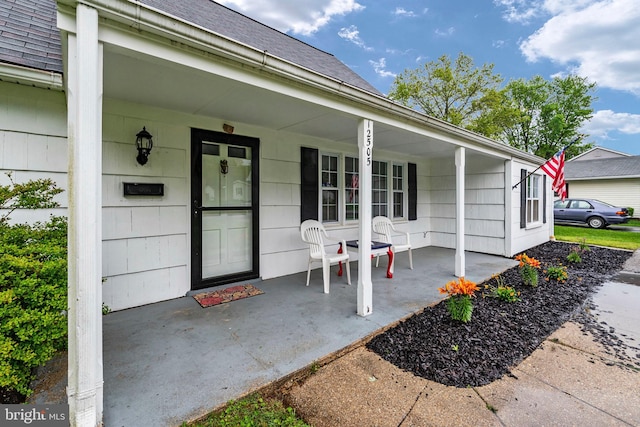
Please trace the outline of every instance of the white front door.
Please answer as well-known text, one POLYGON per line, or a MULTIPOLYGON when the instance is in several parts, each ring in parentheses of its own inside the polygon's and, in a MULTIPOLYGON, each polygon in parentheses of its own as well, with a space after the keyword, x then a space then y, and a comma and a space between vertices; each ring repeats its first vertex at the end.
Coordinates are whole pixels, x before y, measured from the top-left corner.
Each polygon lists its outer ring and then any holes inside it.
POLYGON ((257 247, 258 243, 257 222, 257 171, 257 140, 249 138, 214 132, 194 130, 192 141, 192 162, 193 166, 192 189, 193 206, 192 225, 192 288, 197 289, 257 277, 257 247))

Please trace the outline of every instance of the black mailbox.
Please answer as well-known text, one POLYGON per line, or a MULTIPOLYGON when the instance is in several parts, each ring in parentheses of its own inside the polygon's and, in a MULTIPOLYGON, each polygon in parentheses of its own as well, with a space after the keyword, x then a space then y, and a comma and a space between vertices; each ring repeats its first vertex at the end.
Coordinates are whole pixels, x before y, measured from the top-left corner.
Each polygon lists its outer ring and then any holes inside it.
POLYGON ((160 183, 132 183, 124 182, 124 196, 164 196, 164 184, 160 183))

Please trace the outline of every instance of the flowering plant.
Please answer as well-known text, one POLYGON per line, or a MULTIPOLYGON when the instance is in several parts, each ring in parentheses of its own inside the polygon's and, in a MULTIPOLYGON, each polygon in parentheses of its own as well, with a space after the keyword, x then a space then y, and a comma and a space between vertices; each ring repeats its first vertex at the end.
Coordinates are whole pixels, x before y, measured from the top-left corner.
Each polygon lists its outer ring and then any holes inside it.
POLYGON ((447 308, 452 318, 466 323, 470 321, 473 309, 473 305, 470 298, 474 296, 474 292, 478 290, 476 283, 465 279, 464 276, 460 278, 446 283, 444 287, 438 289, 440 293, 449 295, 447 302, 447 308))
POLYGON ((549 266, 545 272, 546 276, 545 281, 554 280, 558 282, 563 283, 568 279, 568 275, 567 268, 562 265, 557 266, 549 266))
POLYGON ((534 287, 536 287, 538 283, 538 271, 536 270, 540 268, 540 263, 537 259, 527 256, 525 252, 522 254, 518 255, 514 258, 519 262, 519 271, 522 279, 525 284, 534 287))
MULTIPOLYGON (((496 280, 497 286, 494 287, 489 284, 485 285, 485 289, 489 290, 488 297, 494 297, 506 302, 517 302, 522 300, 519 297, 520 293, 510 286, 506 285, 502 276, 498 274, 491 277, 496 280)), ((484 292, 483 295, 484 298, 484 292)))

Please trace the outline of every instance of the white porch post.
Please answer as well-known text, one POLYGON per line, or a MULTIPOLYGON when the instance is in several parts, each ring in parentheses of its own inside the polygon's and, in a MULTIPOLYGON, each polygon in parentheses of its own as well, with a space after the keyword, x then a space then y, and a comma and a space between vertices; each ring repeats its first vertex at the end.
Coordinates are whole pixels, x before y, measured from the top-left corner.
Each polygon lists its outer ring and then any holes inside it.
POLYGON ((457 147, 455 153, 456 179, 456 242, 455 265, 455 276, 462 277, 465 275, 465 241, 464 237, 465 233, 464 227, 465 189, 465 147, 457 147))
POLYGON ((371 248, 370 243, 371 239, 372 215, 371 205, 372 195, 372 179, 371 175, 372 165, 373 137, 373 121, 366 119, 361 119, 358 126, 359 168, 359 233, 357 305, 357 315, 366 316, 372 314, 371 248))
POLYGON ((102 273, 102 155, 101 150, 102 118, 102 49, 98 41, 98 14, 96 10, 78 3, 76 13, 76 33, 68 36, 67 102, 68 108, 68 145, 69 155, 68 176, 69 196, 68 267, 68 303, 69 307, 68 330, 68 385, 67 392, 70 409, 70 426, 94 426, 102 423, 103 409, 103 372, 101 303, 102 299, 101 277, 102 273))

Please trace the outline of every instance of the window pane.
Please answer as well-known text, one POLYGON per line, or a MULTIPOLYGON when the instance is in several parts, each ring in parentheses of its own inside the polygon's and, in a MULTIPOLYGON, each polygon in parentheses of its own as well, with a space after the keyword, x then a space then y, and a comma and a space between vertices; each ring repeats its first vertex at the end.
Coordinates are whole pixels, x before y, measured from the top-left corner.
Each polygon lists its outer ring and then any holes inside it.
POLYGON ((333 221, 338 221, 339 203, 339 199, 338 186, 339 182, 338 177, 338 156, 332 155, 322 155, 322 162, 321 181, 322 191, 322 222, 333 221))
POLYGON ((387 164, 383 162, 374 161, 372 165, 372 208, 373 216, 379 216, 377 215, 387 216, 387 205, 388 201, 387 186, 387 164))
POLYGON ((349 221, 358 219, 359 187, 359 177, 358 170, 359 166, 357 158, 349 157, 345 157, 344 195, 345 205, 345 220, 349 221))
POLYGON ((541 208, 540 191, 540 184, 541 180, 539 175, 532 175, 527 178, 526 185, 527 185, 526 192, 527 197, 526 204, 526 220, 527 224, 538 222, 540 221, 541 208))
POLYGON ((393 214, 394 218, 404 218, 404 183, 403 172, 404 168, 403 165, 395 164, 393 166, 393 214))

